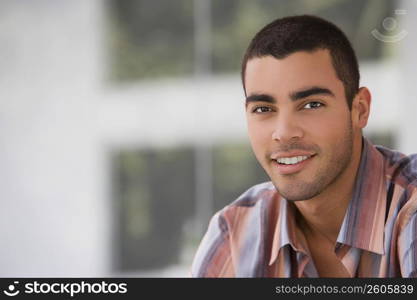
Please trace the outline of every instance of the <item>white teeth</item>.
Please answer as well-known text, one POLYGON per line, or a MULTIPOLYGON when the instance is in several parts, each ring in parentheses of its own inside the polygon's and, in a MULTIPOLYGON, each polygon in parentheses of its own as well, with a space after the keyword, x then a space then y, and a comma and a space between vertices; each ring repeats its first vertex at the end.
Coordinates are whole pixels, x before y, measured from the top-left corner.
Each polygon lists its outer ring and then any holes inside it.
POLYGON ((276 159, 278 163, 290 165, 291 164, 295 164, 307 159, 310 156, 298 156, 294 157, 288 157, 276 159))

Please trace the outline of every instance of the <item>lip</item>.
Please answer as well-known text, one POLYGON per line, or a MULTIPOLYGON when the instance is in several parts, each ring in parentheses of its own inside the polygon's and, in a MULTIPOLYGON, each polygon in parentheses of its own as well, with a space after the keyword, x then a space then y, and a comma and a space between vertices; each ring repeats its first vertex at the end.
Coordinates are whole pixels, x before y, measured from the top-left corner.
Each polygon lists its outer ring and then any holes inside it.
MULTIPOLYGON (((292 165, 288 165, 280 164, 274 159, 272 160, 273 166, 274 169, 277 170, 280 175, 287 175, 299 172, 305 168, 311 161, 315 156, 315 154, 305 160, 292 165)), ((303 154, 296 155, 291 154, 291 158, 293 156, 303 156, 303 154)), ((286 157, 290 157, 288 156, 277 156, 277 158, 286 157)), ((308 156, 308 154, 304 154, 304 155, 308 156)))

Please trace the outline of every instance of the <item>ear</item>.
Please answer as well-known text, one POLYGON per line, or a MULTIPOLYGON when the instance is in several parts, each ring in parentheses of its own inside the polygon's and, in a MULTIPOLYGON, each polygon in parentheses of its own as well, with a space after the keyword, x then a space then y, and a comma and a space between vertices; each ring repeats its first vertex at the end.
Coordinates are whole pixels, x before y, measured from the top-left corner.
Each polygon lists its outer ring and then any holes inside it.
POLYGON ((362 129, 363 128, 367 125, 368 120, 370 112, 371 99, 371 95, 369 90, 365 87, 361 87, 356 95, 353 100, 352 105, 352 121, 353 125, 362 129))

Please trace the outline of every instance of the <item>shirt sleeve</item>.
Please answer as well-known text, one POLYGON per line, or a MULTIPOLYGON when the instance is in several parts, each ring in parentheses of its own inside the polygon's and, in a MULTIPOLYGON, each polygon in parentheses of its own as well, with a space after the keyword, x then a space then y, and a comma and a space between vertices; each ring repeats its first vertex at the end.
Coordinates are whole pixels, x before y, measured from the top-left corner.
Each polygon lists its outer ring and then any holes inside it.
POLYGON ((417 213, 415 212, 411 217, 409 221, 401 234, 400 239, 401 244, 399 248, 400 264, 402 277, 410 277, 417 278, 417 213))
POLYGON ((191 277, 235 277, 231 255, 230 238, 229 231, 226 220, 220 211, 213 216, 209 224, 208 229, 199 246, 194 258, 191 269, 191 277))

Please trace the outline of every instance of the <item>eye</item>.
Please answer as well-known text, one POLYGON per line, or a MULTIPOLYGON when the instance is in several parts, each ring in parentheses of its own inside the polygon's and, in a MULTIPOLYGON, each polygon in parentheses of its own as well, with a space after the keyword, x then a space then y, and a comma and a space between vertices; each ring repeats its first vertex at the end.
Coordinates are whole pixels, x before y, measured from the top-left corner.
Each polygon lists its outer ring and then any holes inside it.
POLYGON ((321 103, 316 101, 311 101, 313 102, 309 102, 303 106, 303 108, 308 109, 316 109, 324 106, 325 105, 321 103))
POLYGON ((263 106, 258 106, 260 107, 256 107, 251 111, 254 113, 265 113, 270 112, 273 110, 269 107, 263 106))

